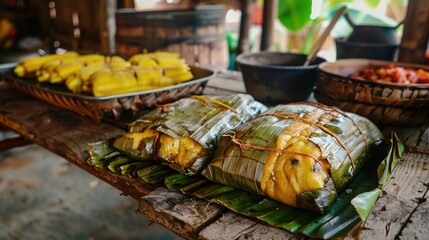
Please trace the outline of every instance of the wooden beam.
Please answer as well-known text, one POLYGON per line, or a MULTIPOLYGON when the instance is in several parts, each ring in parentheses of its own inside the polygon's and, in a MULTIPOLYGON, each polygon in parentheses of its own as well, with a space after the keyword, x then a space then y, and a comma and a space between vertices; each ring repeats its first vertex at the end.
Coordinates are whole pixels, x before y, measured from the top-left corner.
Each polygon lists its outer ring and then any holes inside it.
POLYGON ((14 137, 16 138, 11 138, 0 141, 0 152, 4 151, 17 147, 28 145, 32 143, 32 142, 26 140, 25 138, 21 137, 14 137))
POLYGON ((273 37, 275 20, 277 17, 277 0, 266 0, 264 1, 263 10, 263 19, 262 26, 261 41, 260 50, 263 51, 272 50, 273 44, 273 37))
POLYGON ((425 55, 429 37, 429 0, 409 0, 408 5, 406 16, 404 23, 404 29, 399 51, 398 60, 402 62, 421 63, 425 63, 425 55))
POLYGON ((99 141, 105 139, 109 139, 124 133, 123 129, 104 123, 97 124, 90 120, 68 111, 62 110, 28 96, 22 95, 17 92, 6 89, 0 90, 0 125, 3 125, 17 133, 24 138, 41 146, 59 155, 79 167, 122 191, 125 195, 129 195, 135 199, 140 199, 140 197, 149 193, 153 187, 147 185, 137 179, 132 179, 109 171, 96 168, 86 163, 89 158, 88 147, 88 143, 99 141))

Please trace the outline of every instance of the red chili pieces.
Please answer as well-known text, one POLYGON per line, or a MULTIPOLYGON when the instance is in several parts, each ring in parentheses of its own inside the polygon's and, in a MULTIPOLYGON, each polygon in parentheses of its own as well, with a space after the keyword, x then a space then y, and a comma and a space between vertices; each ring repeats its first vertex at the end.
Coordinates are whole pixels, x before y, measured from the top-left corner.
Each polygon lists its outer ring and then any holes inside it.
POLYGON ((422 69, 416 69, 400 67, 393 64, 388 65, 384 67, 374 68, 376 67, 369 67, 362 70, 357 73, 351 74, 350 77, 358 79, 365 79, 373 81, 384 82, 388 82, 405 84, 412 83, 429 83, 429 72, 422 69))

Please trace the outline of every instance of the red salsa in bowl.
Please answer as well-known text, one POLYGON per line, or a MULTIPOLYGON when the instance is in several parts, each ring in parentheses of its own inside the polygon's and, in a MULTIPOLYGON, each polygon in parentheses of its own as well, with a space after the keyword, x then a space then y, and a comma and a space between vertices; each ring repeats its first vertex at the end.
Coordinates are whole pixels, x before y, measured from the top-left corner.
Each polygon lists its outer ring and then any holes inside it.
POLYGON ((407 84, 421 83, 425 84, 429 83, 429 71, 421 69, 410 68, 398 66, 392 63, 386 66, 380 67, 368 67, 356 73, 351 74, 350 77, 363 80, 365 79, 373 81, 394 83, 407 84))

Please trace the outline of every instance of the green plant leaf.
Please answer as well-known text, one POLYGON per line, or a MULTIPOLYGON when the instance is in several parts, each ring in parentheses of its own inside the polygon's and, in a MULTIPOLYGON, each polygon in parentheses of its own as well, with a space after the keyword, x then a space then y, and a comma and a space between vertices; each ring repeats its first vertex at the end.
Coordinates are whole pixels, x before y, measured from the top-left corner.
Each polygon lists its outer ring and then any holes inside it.
POLYGON ((381 0, 364 0, 365 4, 369 7, 372 8, 376 8, 381 2, 381 0))
POLYGON ((292 31, 298 31, 304 27, 305 27, 307 23, 311 20, 310 18, 312 7, 312 0, 282 0, 278 2, 278 17, 281 23, 288 29, 292 31))
POLYGON ((377 170, 377 174, 379 179, 379 184, 381 187, 389 180, 394 168, 405 150, 405 148, 403 144, 399 139, 395 132, 391 133, 390 143, 391 147, 388 153, 388 155, 380 164, 377 170))
POLYGON ((359 195, 352 199, 351 203, 355 208, 359 215, 362 220, 366 220, 369 214, 379 197, 382 191, 382 190, 378 188, 374 189, 374 190, 360 194, 359 195))
POLYGON ((307 34, 304 40, 304 43, 300 52, 304 54, 309 54, 312 49, 313 46, 315 41, 316 41, 318 28, 317 27, 323 20, 322 18, 318 18, 316 19, 311 21, 311 24, 307 34))

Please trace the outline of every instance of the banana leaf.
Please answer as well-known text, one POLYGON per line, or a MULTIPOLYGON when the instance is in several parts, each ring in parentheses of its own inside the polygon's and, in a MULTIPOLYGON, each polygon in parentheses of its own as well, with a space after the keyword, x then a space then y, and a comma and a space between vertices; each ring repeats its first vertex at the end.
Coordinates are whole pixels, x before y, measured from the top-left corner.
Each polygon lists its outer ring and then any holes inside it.
MULTIPOLYGON (((170 172, 159 174, 159 170, 166 166, 156 162, 153 173, 149 169, 145 169, 146 179, 140 179, 146 183, 164 184, 170 190, 177 190, 196 197, 208 199, 241 214, 258 219, 268 224, 279 227, 294 233, 301 233, 313 238, 344 238, 361 228, 377 200, 384 184, 388 181, 393 170, 404 150, 403 145, 395 134, 391 134, 390 142, 384 142, 377 146, 376 154, 371 155, 355 178, 342 190, 338 193, 338 197, 326 210, 323 214, 318 214, 313 211, 292 207, 266 197, 248 192, 229 186, 209 181, 200 175, 190 176, 179 172, 174 173, 170 172), (158 180, 154 181, 155 174, 158 180)), ((109 163, 118 157, 124 155, 114 148, 111 141, 103 141, 90 144, 90 150, 91 158, 87 161, 95 167, 103 167, 97 162, 109 163)))
POLYGON ((313 210, 322 213, 337 198, 337 192, 344 188, 357 174, 370 153, 372 148, 382 141, 383 136, 376 126, 368 120, 355 114, 344 113, 330 107, 318 104, 298 103, 277 106, 221 136, 217 150, 211 163, 203 170, 202 175, 213 181, 273 198, 286 204, 297 207, 313 210))
POLYGON ((129 125, 129 133, 118 137, 114 141, 113 146, 120 151, 136 159, 143 160, 150 160, 155 159, 179 171, 190 175, 199 173, 207 164, 214 152, 219 136, 226 131, 231 129, 266 110, 267 108, 262 104, 254 100, 250 95, 242 94, 227 96, 195 96, 179 100, 173 103, 162 106, 148 114, 138 119, 129 125))

